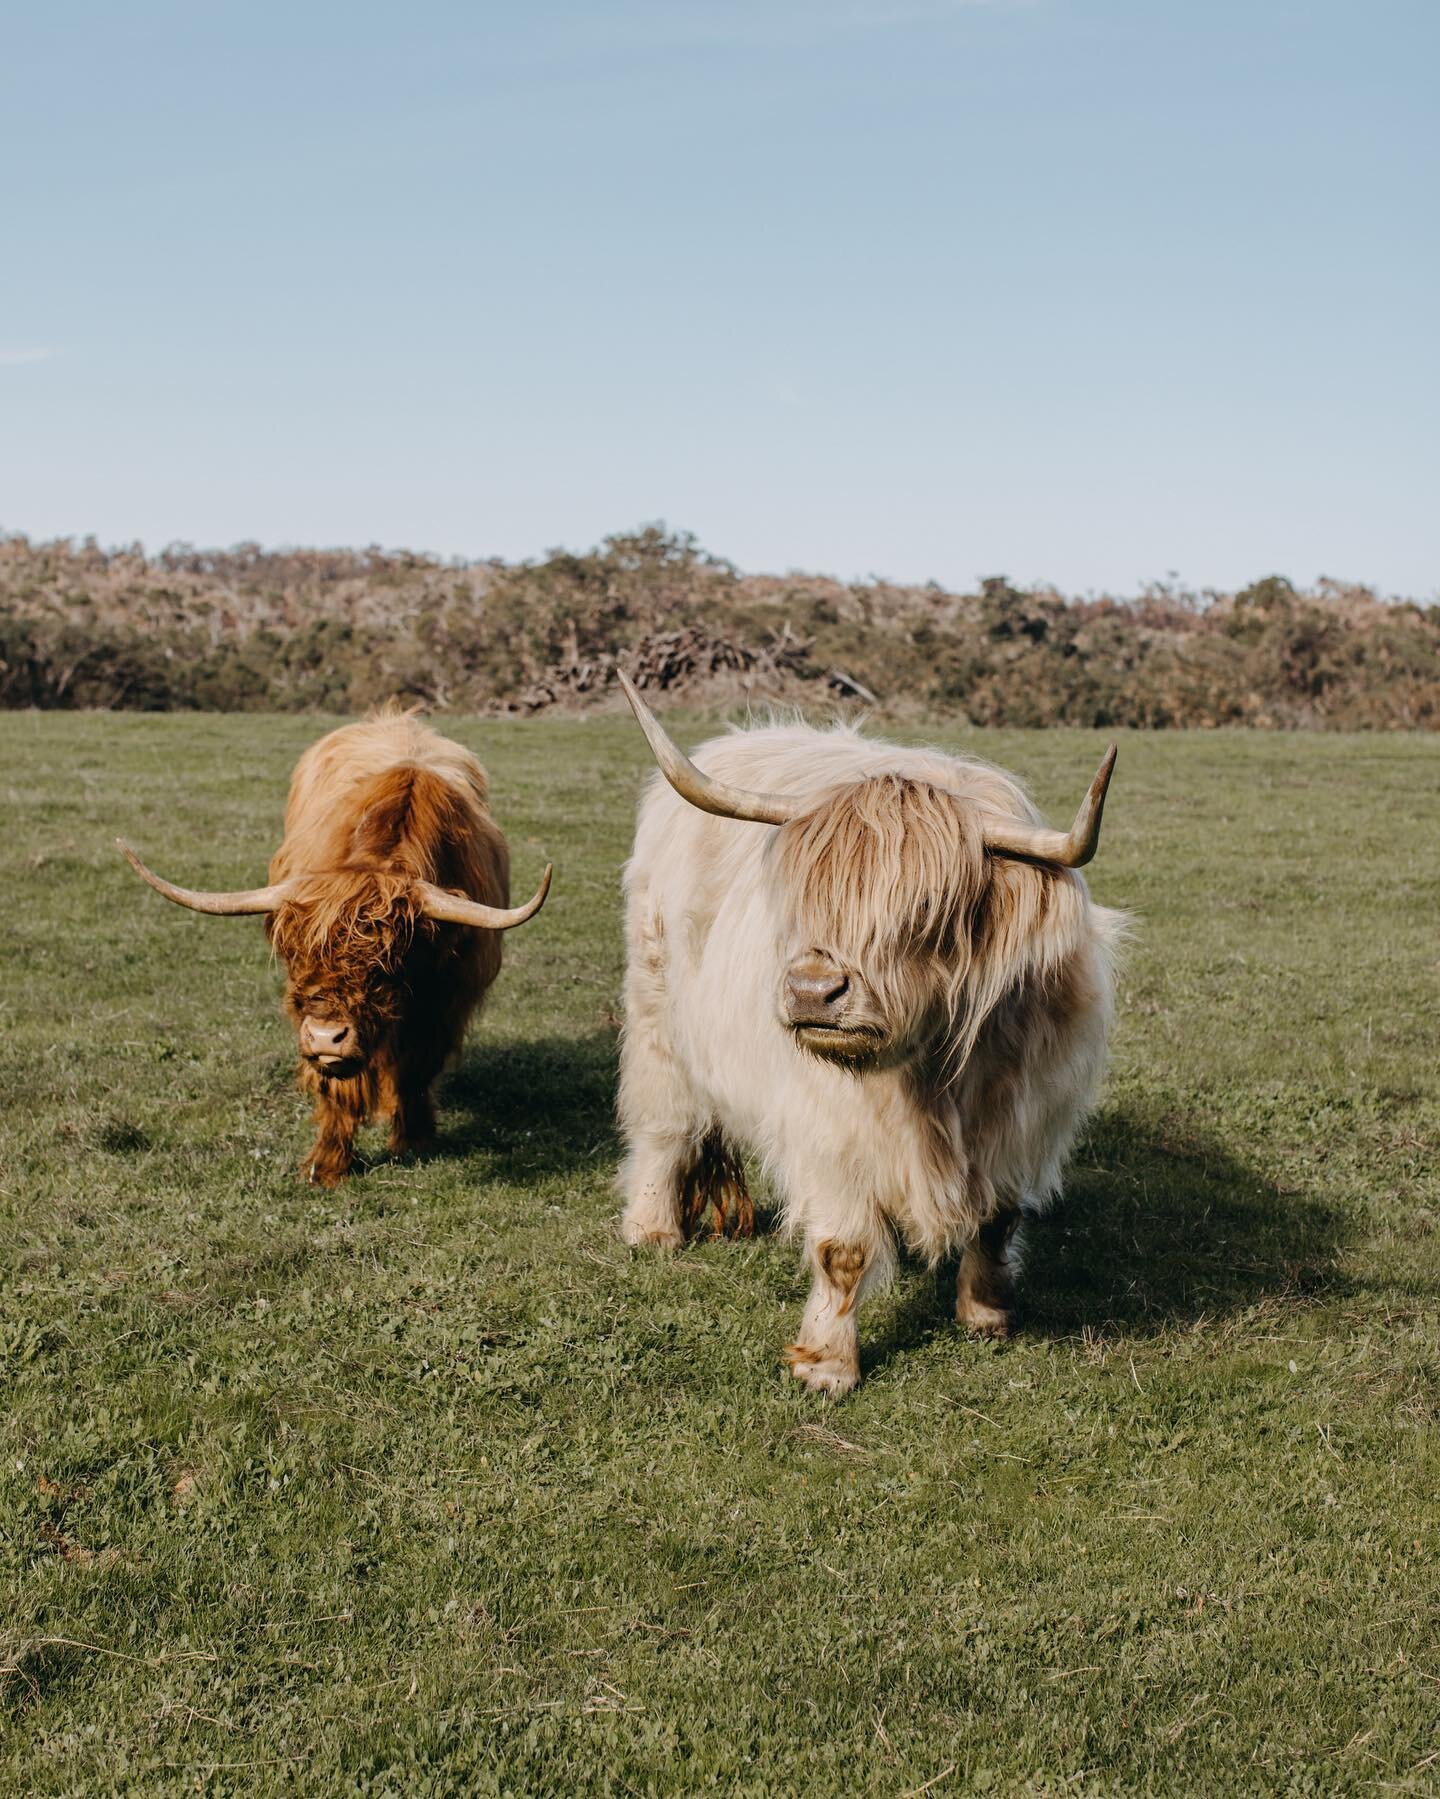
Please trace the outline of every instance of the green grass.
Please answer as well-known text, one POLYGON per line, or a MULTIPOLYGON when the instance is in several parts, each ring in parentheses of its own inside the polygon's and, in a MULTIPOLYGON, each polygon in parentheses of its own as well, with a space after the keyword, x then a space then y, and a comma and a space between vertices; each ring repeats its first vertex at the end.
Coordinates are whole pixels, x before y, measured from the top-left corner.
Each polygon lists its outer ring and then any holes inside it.
MULTIPOLYGON (((556 890, 540 920, 508 939, 505 974, 445 1096, 439 1154, 397 1166, 370 1136, 368 1171, 331 1194, 293 1178, 307 1129, 259 923, 190 917, 139 888, 109 843, 123 829, 163 873, 201 885, 261 879, 294 755, 321 727, 306 718, 0 716, 3 809, 0 1555, 0 1788, 7 1792, 866 1792, 1433 1792, 1440 1788, 1440 1581, 1437 1577, 1440 738, 1171 735, 1125 738, 1093 887, 1138 914, 1105 1102, 1077 1157, 1068 1203, 1036 1234, 1021 1336, 999 1350, 954 1335, 940 1278, 913 1267, 866 1313, 864 1386, 839 1406, 805 1397, 779 1363, 805 1289, 793 1247, 774 1238, 700 1247, 669 1264, 626 1252, 615 1233, 614 1020, 622 964, 617 884, 645 753, 628 721, 449 724, 488 763, 522 893, 553 856, 556 890)), ((1065 817, 1096 761, 1099 739, 1058 732, 981 740, 1065 817)))

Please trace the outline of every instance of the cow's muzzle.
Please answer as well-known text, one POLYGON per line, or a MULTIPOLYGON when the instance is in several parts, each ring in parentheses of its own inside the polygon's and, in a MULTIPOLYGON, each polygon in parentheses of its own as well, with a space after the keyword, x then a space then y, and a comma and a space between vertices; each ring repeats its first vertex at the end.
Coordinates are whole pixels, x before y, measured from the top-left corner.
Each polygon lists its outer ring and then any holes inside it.
POLYGON ((834 1027, 842 1023, 849 1008, 850 980, 845 972, 826 960, 814 955, 793 962, 785 974, 784 993, 787 1018, 792 1028, 804 1026, 834 1027))
POLYGON ((299 1045, 301 1056, 326 1072, 338 1073, 357 1064, 360 1058, 358 1034, 353 1025, 344 1020, 320 1019, 307 1015, 301 1019, 299 1030, 299 1045))
POLYGON ((851 1062, 873 1057, 883 1035, 870 1020, 857 1012, 855 987, 846 972, 827 957, 814 952, 794 960, 786 971, 783 988, 784 1021, 802 1048, 827 1059, 851 1062))

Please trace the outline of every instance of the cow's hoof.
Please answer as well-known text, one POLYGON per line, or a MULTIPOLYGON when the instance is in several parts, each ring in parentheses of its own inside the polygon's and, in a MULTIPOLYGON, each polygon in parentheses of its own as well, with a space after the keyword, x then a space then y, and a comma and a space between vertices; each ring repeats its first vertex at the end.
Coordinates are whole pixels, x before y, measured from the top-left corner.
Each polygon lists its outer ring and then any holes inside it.
POLYGON ((684 1247, 684 1238, 680 1230, 673 1224, 627 1215, 621 1218, 620 1231, 622 1240, 633 1248, 646 1248, 666 1253, 676 1253, 684 1247))
POLYGON ((397 1158, 413 1159, 426 1158, 433 1154, 436 1140, 433 1136, 425 1137, 396 1139, 392 1134, 389 1144, 390 1154, 397 1158))
POLYGON ((838 1397, 849 1393, 859 1384, 860 1374, 856 1361, 827 1355, 799 1343, 788 1345, 784 1352, 792 1375, 810 1390, 838 1397))
POLYGON ((972 1337, 993 1340, 1004 1340, 1010 1337, 1013 1327, 1013 1314, 1011 1310, 992 1306, 973 1299, 957 1307, 957 1320, 972 1337))

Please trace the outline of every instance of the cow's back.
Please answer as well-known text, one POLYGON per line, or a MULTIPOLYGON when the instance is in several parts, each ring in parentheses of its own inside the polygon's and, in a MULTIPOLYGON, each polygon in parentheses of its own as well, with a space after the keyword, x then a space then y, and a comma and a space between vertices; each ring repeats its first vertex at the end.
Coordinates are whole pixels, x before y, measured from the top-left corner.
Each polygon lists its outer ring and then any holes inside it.
POLYGON ((841 725, 822 730, 804 724, 774 725, 725 733, 700 746, 693 757, 704 771, 733 784, 763 791, 817 798, 838 786, 888 772, 955 791, 997 812, 1032 820, 1037 816, 1017 779, 989 763, 923 746, 904 746, 868 738, 852 727, 841 725))
POLYGON ((388 707, 366 719, 334 730, 303 751, 293 773, 285 815, 284 840, 271 865, 272 880, 301 869, 334 867, 343 861, 353 832, 360 797, 393 768, 415 765, 442 779, 462 796, 477 832, 487 836, 494 831, 487 804, 488 785, 484 770, 470 751, 426 726, 412 714, 388 707))
MULTIPOLYGON (((795 723, 733 731, 707 741, 692 757, 705 774, 742 788, 815 800, 836 788, 878 774, 895 773, 963 794, 990 811, 1034 823, 1039 816, 1018 780, 991 764, 930 749, 901 746, 867 738, 846 725, 824 730, 795 723)), ((704 930, 724 899, 763 877, 763 864, 776 835, 773 826, 733 821, 703 813, 680 798, 658 772, 650 779, 640 807, 633 857, 627 868, 627 885, 633 896, 641 889, 662 914, 685 915, 704 930)))

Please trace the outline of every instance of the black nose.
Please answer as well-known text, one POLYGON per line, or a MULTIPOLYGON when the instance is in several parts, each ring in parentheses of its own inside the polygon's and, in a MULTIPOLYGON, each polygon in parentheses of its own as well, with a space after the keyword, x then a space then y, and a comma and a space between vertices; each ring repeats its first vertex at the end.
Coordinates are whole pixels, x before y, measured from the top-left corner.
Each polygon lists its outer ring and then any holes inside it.
POLYGON ((848 976, 834 965, 817 958, 806 958, 791 965, 785 979, 785 996, 787 1011, 792 1022, 833 1022, 842 1015, 850 984, 848 976))

